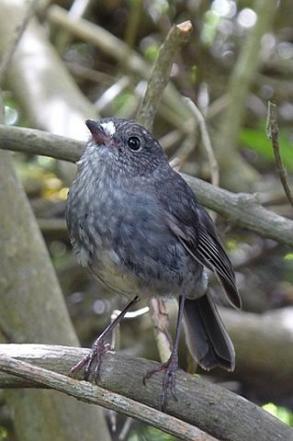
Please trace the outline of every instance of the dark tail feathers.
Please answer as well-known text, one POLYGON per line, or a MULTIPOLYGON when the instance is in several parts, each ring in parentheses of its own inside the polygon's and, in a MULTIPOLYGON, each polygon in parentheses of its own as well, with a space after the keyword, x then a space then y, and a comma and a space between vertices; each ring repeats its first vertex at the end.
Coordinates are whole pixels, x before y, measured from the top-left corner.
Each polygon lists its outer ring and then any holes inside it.
POLYGON ((233 344, 224 326, 214 303, 212 299, 207 294, 200 298, 195 300, 186 299, 184 309, 184 325, 187 343, 192 356, 203 369, 209 370, 215 367, 220 367, 233 372, 235 365, 235 354, 233 344))

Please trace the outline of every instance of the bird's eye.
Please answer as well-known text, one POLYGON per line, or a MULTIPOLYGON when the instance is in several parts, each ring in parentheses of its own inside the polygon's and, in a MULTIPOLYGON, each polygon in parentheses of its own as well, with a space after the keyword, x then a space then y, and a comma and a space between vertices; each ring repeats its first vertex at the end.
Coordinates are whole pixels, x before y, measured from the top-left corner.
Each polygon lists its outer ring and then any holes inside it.
POLYGON ((138 138, 139 137, 133 136, 129 138, 127 142, 129 148, 134 151, 138 151, 140 149, 141 145, 140 139, 138 138))

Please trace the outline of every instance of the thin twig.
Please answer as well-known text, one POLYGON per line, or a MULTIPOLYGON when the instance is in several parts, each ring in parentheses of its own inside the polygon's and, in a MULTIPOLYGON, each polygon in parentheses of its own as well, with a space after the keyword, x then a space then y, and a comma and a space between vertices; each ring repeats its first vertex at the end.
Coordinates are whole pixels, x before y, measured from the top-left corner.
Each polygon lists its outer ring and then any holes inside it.
POLYGON ((25 31, 30 20, 34 14, 39 0, 32 0, 28 7, 25 15, 20 25, 16 29, 16 35, 14 40, 11 44, 9 48, 4 54, 2 60, 0 64, 0 85, 2 84, 5 75, 10 64, 16 49, 25 31))
POLYGON ((97 100, 96 99, 95 105, 99 112, 100 113, 104 110, 106 106, 107 106, 130 85, 130 80, 128 76, 122 76, 119 80, 115 82, 101 94, 97 100))
POLYGON ((277 118, 277 105, 269 101, 268 103, 267 124, 267 136, 271 141, 278 173, 285 193, 291 205, 293 206, 293 196, 289 186, 287 172, 282 160, 280 151, 279 136, 279 130, 277 118))
POLYGON ((73 61, 65 61, 65 65, 70 71, 73 75, 79 78, 84 79, 91 82, 105 85, 110 87, 114 80, 114 76, 104 72, 95 70, 73 61))
MULTIPOLYGON (((273 239, 288 246, 293 246, 293 221, 277 214, 263 207, 255 196, 247 193, 234 193, 214 186, 197 178, 182 173, 182 176, 194 191, 199 202, 206 207, 215 211, 222 215, 230 222, 240 227, 246 228, 259 234, 262 236, 273 239)), ((7 127, 0 124, 0 149, 9 150, 42 155, 71 162, 78 161, 85 147, 85 143, 68 138, 55 135, 43 131, 17 127, 7 127)))
POLYGON ((206 124, 204 118, 202 114, 196 105, 190 99, 186 97, 185 99, 191 111, 195 117, 199 125, 201 134, 202 144, 207 154, 209 165, 210 167, 211 181, 213 185, 218 186, 219 184, 219 168, 210 139, 206 124))
POLYGON ((156 113, 164 90, 169 80, 172 66, 174 59, 176 53, 183 44, 187 42, 191 34, 192 29, 192 25, 190 21, 187 21, 180 24, 172 26, 164 42, 161 47, 156 60, 153 66, 145 95, 137 115, 137 120, 143 124, 146 127, 151 130, 154 118, 156 113))
MULTIPOLYGON (((74 0, 69 10, 68 9, 68 14, 72 20, 78 20, 84 16, 89 8, 92 0, 74 0)), ((72 35, 69 31, 65 29, 61 29, 58 34, 56 40, 56 46, 59 52, 62 53, 67 46, 69 46, 70 43, 72 39, 72 35)))
POLYGON ((74 0, 68 12, 71 17, 75 19, 79 19, 79 18, 84 16, 91 5, 92 2, 93 4, 93 0, 74 0))
POLYGON ((197 124, 193 124, 193 126, 185 137, 180 143, 180 145, 177 149, 175 153, 175 155, 170 162, 174 162, 174 160, 174 159, 178 158, 175 162, 176 163, 177 162, 176 168, 175 168, 177 171, 181 169, 186 162, 187 162, 189 157, 194 151, 196 146, 197 132, 197 124))
POLYGON ((125 440, 127 435, 128 435, 129 431, 134 420, 132 418, 128 417, 125 421, 123 426, 118 437, 118 439, 119 441, 123 441, 125 440))
POLYGON ((92 404, 96 404, 104 407, 127 415, 154 426, 183 440, 188 441, 192 440, 197 441, 217 441, 213 437, 208 435, 195 427, 178 419, 138 402, 85 381, 78 381, 64 375, 21 361, 17 360, 2 353, 0 360, 0 369, 7 373, 12 374, 33 382, 67 394, 85 402, 92 404))
MULTIPOLYGON (((68 14, 72 20, 78 20, 84 16, 88 10, 91 5, 92 1, 93 0, 74 0, 69 10, 68 9, 68 14)), ((59 31, 59 34, 56 39, 56 45, 58 49, 59 52, 63 52, 64 48, 69 45, 72 39, 72 35, 71 34, 68 30, 63 29, 59 31)))

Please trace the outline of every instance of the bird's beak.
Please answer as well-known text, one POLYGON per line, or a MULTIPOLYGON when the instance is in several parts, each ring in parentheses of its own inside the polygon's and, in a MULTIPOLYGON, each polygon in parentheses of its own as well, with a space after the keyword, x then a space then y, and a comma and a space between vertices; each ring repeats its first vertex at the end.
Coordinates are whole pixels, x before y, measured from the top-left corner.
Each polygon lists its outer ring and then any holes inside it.
POLYGON ((86 120, 86 125, 91 133, 95 142, 97 145, 106 144, 109 140, 110 139, 109 135, 107 135, 101 126, 96 122, 92 120, 86 120))

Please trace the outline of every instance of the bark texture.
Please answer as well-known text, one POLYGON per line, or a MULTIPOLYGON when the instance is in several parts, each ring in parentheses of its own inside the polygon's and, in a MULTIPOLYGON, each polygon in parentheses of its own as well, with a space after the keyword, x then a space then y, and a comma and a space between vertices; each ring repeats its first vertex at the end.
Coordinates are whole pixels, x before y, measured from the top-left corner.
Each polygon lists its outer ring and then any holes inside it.
MULTIPOLYGON (((0 352, 2 356, 0 363, 1 370, 10 373, 16 373, 18 378, 0 372, 0 384, 30 386, 32 378, 40 385, 51 387, 92 403, 101 404, 129 415, 134 416, 133 407, 137 401, 137 407, 142 405, 150 406, 140 413, 139 418, 155 425, 160 426, 166 414, 152 415, 152 420, 148 419, 151 415, 150 408, 158 409, 162 384, 162 374, 155 374, 144 387, 142 380, 147 371, 154 368, 157 364, 142 359, 134 358, 108 352, 103 360, 99 387, 93 385, 88 382, 72 380, 66 376, 57 374, 48 369, 52 368, 60 373, 67 372, 68 366, 79 359, 81 354, 88 354, 87 349, 34 345, 0 345, 0 352), (18 364, 15 358, 31 362, 35 365, 48 368, 44 371, 29 365, 18 364), (115 392, 113 396, 109 391, 115 392)), ((256 405, 222 387, 210 383, 197 375, 192 376, 179 369, 176 374, 176 400, 170 396, 166 408, 166 413, 184 422, 197 427, 201 430, 222 441, 291 441, 293 437, 292 429, 256 405)), ((171 434, 170 428, 165 425, 164 429, 171 434)), ((196 441, 198 438, 190 436, 189 440, 196 441)), ((189 426, 187 433, 191 434, 189 426)))

